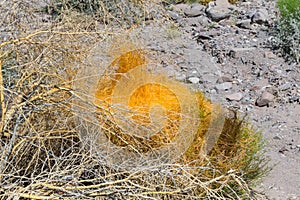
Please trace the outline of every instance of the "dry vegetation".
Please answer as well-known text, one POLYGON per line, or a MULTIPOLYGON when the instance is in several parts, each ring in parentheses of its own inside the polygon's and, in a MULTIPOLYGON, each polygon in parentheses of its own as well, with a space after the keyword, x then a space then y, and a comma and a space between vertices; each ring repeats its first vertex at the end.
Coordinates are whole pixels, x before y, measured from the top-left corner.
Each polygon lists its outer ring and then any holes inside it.
MULTIPOLYGON (((88 68, 96 63, 88 61, 90 51, 99 43, 104 43, 117 33, 113 29, 121 30, 129 27, 133 27, 164 14, 162 7, 152 2, 130 1, 87 1, 86 8, 76 3, 81 1, 54 1, 50 4, 44 4, 39 1, 0 1, 1 15, 0 58, 1 62, 0 87, 1 109, 0 144, 0 199, 58 199, 62 198, 73 199, 135 199, 253 199, 255 195, 251 188, 252 181, 264 173, 265 158, 257 152, 261 151, 260 133, 256 132, 247 124, 236 116, 225 118, 225 124, 216 147, 204 158, 200 153, 203 138, 213 118, 210 116, 212 104, 199 93, 198 98, 199 118, 202 123, 191 146, 177 162, 161 162, 143 167, 128 169, 118 165, 113 165, 108 159, 113 152, 100 152, 94 145, 100 146, 93 137, 103 132, 120 137, 114 122, 109 120, 111 112, 104 106, 93 101, 94 94, 77 85, 89 85, 89 81, 99 78, 104 69, 87 76, 80 74, 82 67, 88 68)), ((125 66, 139 60, 143 52, 125 59, 125 66)), ((124 71, 120 70, 114 77, 115 81, 124 71)), ((133 105, 140 102, 133 101, 133 105)))

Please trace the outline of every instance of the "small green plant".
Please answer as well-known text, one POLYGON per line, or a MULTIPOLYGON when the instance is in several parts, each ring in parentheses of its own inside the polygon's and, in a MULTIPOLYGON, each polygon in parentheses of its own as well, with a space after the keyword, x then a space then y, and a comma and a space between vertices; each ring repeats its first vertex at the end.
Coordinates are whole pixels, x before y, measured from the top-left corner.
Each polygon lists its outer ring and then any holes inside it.
POLYGON ((277 44, 276 44, 279 48, 284 57, 289 61, 294 61, 298 63, 300 62, 300 0, 279 0, 277 4, 279 8, 281 16, 280 17, 278 21, 277 44))
POLYGON ((173 39, 180 36, 181 34, 180 30, 179 30, 177 25, 173 24, 170 24, 166 29, 166 37, 170 39, 173 39))
POLYGON ((282 17, 300 17, 297 13, 300 8, 300 1, 298 0, 279 0, 277 3, 278 6, 281 13, 282 17))

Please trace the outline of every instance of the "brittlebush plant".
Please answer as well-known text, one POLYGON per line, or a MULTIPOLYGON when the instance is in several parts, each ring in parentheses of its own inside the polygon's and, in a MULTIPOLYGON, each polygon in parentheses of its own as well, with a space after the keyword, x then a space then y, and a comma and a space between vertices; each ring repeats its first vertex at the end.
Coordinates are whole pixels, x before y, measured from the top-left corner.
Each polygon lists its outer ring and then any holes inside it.
MULTIPOLYGON (((200 125, 194 141, 185 153, 183 157, 183 162, 189 163, 193 163, 193 165, 198 165, 203 166, 208 165, 213 167, 224 174, 231 170, 236 170, 244 179, 247 183, 254 183, 261 177, 267 174, 270 169, 267 165, 268 159, 264 156, 262 134, 260 131, 256 131, 245 119, 239 117, 235 111, 230 111, 231 115, 225 116, 224 125, 220 136, 215 146, 209 154, 205 156, 201 155, 201 147, 204 141, 203 137, 204 137, 208 130, 212 119, 210 114, 212 111, 212 104, 200 91, 196 95, 198 100, 199 106, 200 125)), ((209 173, 205 176, 213 178, 213 174, 209 173)))

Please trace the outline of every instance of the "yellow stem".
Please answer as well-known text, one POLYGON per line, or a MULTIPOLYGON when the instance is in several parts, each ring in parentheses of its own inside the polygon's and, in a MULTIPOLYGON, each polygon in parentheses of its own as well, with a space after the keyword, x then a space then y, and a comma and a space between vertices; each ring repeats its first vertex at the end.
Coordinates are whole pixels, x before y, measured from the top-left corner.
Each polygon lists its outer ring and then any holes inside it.
POLYGON ((0 58, 0 94, 1 110, 1 114, 0 131, 0 139, 3 135, 3 128, 5 120, 5 115, 4 117, 6 110, 5 106, 4 93, 3 79, 2 70, 2 66, 3 62, 0 58))

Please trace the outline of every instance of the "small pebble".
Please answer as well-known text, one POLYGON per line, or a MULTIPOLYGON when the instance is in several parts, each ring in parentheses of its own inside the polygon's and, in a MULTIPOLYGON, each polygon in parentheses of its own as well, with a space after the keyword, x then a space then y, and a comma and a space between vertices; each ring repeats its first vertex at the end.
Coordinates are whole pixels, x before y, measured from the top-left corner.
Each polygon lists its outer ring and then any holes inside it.
POLYGON ((226 99, 230 100, 231 101, 239 101, 243 98, 243 94, 239 92, 238 93, 234 93, 232 94, 226 95, 226 99))
POLYGON ((225 83, 218 84, 214 87, 218 90, 228 90, 232 88, 232 83, 230 82, 223 82, 225 83))
POLYGON ((200 79, 197 77, 189 77, 188 80, 189 82, 195 84, 199 83, 200 79))
POLYGON ((273 139, 280 140, 281 140, 281 137, 277 136, 274 136, 273 139))
POLYGON ((266 91, 264 92, 263 92, 261 96, 256 100, 256 105, 260 107, 267 106, 272 102, 273 102, 275 98, 274 95, 266 91))

